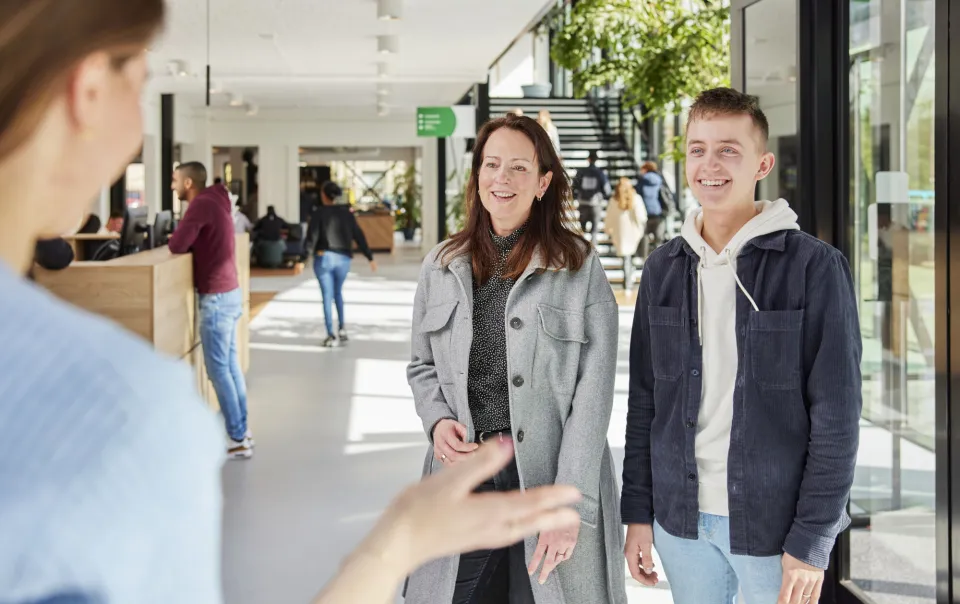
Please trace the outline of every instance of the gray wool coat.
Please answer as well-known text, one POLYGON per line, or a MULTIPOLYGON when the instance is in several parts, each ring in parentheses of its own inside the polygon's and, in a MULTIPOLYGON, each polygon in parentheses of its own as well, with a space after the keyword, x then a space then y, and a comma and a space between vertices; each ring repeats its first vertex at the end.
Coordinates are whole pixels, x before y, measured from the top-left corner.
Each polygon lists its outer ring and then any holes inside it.
MULTIPOLYGON (((530 580, 537 604, 625 604, 623 537, 619 508, 619 493, 612 456, 606 438, 612 408, 618 339, 618 308, 597 254, 591 253, 580 271, 546 269, 537 254, 509 294, 505 315, 511 421, 516 443, 516 457, 522 489, 557 483, 575 485, 584 496, 578 507, 582 521, 577 545, 570 560, 560 564, 544 585, 530 580)), ((467 396, 467 371, 472 340, 473 281, 470 257, 460 256, 444 268, 437 259, 438 247, 424 260, 414 304, 411 360, 407 377, 428 439, 436 422, 447 417, 465 424, 472 441, 474 432, 467 396)), ((458 570, 458 555, 427 563, 408 578, 406 604, 446 604, 451 602, 458 570)), ((443 465, 434 458, 432 443, 426 452, 423 476, 442 470, 443 465)), ((537 544, 537 536, 525 540, 526 559, 529 563, 537 544)))

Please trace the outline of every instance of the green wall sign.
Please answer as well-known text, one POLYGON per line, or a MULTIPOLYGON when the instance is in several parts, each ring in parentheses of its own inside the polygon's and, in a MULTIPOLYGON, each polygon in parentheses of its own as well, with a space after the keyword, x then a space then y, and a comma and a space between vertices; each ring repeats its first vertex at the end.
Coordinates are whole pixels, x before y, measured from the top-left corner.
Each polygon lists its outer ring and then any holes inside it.
POLYGON ((450 137, 455 131, 457 122, 456 117, 451 107, 422 107, 417 109, 417 130, 418 136, 425 137, 450 137))
POLYGON ((466 137, 472 137, 476 135, 475 112, 474 106, 428 107, 421 107, 417 109, 417 135, 421 137, 449 137, 453 136, 466 137))

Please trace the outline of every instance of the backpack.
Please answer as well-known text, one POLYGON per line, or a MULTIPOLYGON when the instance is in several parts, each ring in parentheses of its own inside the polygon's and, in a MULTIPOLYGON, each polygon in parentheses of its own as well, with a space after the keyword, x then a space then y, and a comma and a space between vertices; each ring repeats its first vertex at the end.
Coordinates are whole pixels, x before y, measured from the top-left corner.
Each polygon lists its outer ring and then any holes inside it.
POLYGON ((589 167, 584 170, 582 175, 579 180, 578 200, 586 202, 592 202, 594 197, 599 194, 602 195, 601 184, 601 174, 599 169, 589 167))
POLYGON ((674 194, 664 180, 662 178, 662 183, 659 190, 659 198, 663 214, 666 215, 674 214, 678 212, 678 208, 676 202, 674 194))

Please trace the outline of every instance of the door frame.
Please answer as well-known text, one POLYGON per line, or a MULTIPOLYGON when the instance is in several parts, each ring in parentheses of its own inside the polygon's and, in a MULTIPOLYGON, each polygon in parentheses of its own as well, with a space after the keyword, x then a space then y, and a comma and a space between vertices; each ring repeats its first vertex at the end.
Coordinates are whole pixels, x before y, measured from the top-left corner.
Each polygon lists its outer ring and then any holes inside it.
MULTIPOLYGON (((960 177, 953 181, 950 157, 960 162, 960 35, 949 40, 950 20, 960 28, 960 0, 935 0, 935 64, 936 74, 935 111, 935 332, 943 335, 935 341, 936 485, 936 528, 937 604, 960 604, 960 555, 960 446, 951 447, 951 436, 960 436, 960 404, 960 354, 952 355, 952 342, 960 342, 960 321, 951 322, 952 300, 960 300, 960 278, 950 279, 953 258, 960 267, 960 244, 950 246, 953 233, 960 239, 960 177)), ((833 245, 851 261, 855 243, 852 205, 849 201, 850 130, 849 109, 849 0, 797 0, 798 62, 798 130, 800 150, 797 209, 802 229, 833 245)), ((849 579, 850 534, 846 530, 838 539, 826 577, 821 603, 864 604, 873 601, 849 579)), ((745 89, 746 8, 764 0, 731 0, 731 84, 740 91, 745 89)))

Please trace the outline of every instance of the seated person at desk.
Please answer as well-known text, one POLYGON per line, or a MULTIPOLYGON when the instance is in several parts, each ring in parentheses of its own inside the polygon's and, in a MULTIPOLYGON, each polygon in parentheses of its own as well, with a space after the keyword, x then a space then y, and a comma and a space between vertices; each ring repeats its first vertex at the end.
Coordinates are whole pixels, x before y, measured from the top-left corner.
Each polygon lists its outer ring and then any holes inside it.
POLYGON ((278 268, 282 263, 286 245, 283 240, 283 231, 289 228, 288 223, 276 213, 275 209, 272 205, 267 208, 267 214, 259 220, 253 228, 255 243, 254 248, 258 265, 267 268, 278 268))
POLYGON ((123 226, 123 212, 111 211, 111 214, 106 226, 106 231, 113 233, 120 233, 123 226))
POLYGON ((230 200, 226 189, 220 186, 206 187, 207 172, 200 162, 186 162, 174 171, 172 186, 181 200, 187 200, 190 205, 167 244, 173 254, 192 252, 195 284, 199 300, 199 324, 205 364, 220 405, 229 437, 227 451, 229 458, 248 458, 252 456, 253 440, 247 425, 247 401, 245 379, 240 365, 237 343, 237 323, 243 313, 243 298, 236 269, 235 240, 230 200))

